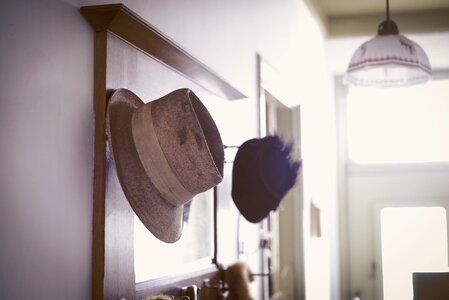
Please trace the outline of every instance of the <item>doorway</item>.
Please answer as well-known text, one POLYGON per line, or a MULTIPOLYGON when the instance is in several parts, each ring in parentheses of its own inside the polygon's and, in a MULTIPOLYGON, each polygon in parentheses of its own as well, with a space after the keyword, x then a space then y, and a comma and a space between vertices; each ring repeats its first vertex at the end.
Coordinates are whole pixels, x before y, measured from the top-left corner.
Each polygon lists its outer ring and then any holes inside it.
MULTIPOLYGON (((297 183, 282 201, 277 211, 269 215, 262 225, 273 236, 271 248, 271 258, 263 262, 271 272, 272 276, 264 283, 266 294, 264 299, 273 299, 280 300, 294 299, 301 300, 305 299, 303 226, 303 209, 302 172, 300 172, 297 179, 297 183)), ((296 159, 301 159, 301 111, 300 106, 289 107, 282 101, 285 96, 285 91, 282 79, 278 73, 259 56, 259 96, 260 136, 272 134, 277 134, 287 143, 293 143, 293 154, 296 159)))
MULTIPOLYGON (((389 235, 400 229, 407 233, 424 229, 421 222, 416 224, 411 221, 424 220, 428 209, 439 207, 447 212, 449 201, 449 158, 445 156, 447 144, 445 121, 449 119, 448 106, 449 78, 447 74, 436 74, 433 82, 423 86, 378 90, 352 91, 340 86, 343 95, 338 102, 339 109, 340 179, 340 194, 341 228, 340 233, 342 260, 341 268, 342 290, 341 299, 348 300, 361 299, 365 300, 412 299, 408 298, 391 298, 390 285, 398 286, 402 280, 396 275, 386 274, 382 267, 388 264, 384 247, 387 237, 398 243, 398 240, 389 235), (413 212, 418 216, 409 222, 403 214, 409 215, 413 212), (388 223, 392 219, 397 221, 388 223)), ((447 266, 447 227, 440 217, 440 226, 430 228, 421 237, 426 240, 417 243, 430 245, 434 243, 428 238, 438 236, 438 228, 446 227, 445 240, 439 240, 446 248, 439 249, 445 253, 446 259, 440 259, 438 263, 447 266)), ((425 256, 422 251, 414 251, 414 259, 407 259, 416 261, 425 256)), ((415 246, 403 247, 404 255, 396 259, 404 258, 406 250, 415 246)), ((410 289, 412 281, 411 277, 405 279, 410 289)), ((413 238, 418 238, 418 234, 413 234, 413 238)), ((406 245, 403 240, 399 245, 406 245)), ((391 246, 396 249, 400 246, 391 246)))

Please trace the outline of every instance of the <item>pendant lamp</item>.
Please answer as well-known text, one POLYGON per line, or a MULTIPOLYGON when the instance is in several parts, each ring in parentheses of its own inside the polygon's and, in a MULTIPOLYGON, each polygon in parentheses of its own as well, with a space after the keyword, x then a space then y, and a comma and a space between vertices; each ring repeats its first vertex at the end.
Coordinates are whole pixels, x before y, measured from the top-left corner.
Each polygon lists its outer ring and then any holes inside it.
POLYGON ((431 67, 427 56, 423 49, 417 44, 399 33, 398 27, 394 21, 390 19, 389 8, 389 0, 386 0, 386 20, 379 24, 378 29, 378 34, 373 38, 360 45, 353 55, 344 78, 344 83, 362 86, 372 86, 385 87, 417 84, 426 82, 431 79, 432 75, 431 67))

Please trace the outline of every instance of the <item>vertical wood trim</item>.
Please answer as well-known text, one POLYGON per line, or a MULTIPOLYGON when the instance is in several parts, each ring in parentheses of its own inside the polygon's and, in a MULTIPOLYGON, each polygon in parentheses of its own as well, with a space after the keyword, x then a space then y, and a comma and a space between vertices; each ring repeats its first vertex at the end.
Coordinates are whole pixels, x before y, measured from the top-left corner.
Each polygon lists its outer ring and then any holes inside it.
POLYGON ((94 45, 95 49, 94 76, 95 83, 94 102, 95 117, 94 124, 95 128, 94 133, 94 159, 93 214, 93 230, 92 253, 92 299, 103 299, 105 260, 105 188, 106 166, 106 122, 105 118, 106 114, 106 62, 107 32, 105 31, 95 32, 95 40, 94 45))
POLYGON ((218 266, 218 261, 217 257, 218 251, 218 228, 217 224, 218 220, 218 194, 217 187, 214 187, 213 190, 213 225, 214 234, 213 232, 214 238, 214 247, 213 254, 212 263, 218 266))

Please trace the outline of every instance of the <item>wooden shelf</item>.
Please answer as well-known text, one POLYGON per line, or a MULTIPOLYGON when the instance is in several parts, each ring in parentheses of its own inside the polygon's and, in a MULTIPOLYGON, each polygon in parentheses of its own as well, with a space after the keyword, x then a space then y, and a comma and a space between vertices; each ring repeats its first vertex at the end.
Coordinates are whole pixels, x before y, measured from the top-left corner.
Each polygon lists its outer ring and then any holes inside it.
POLYGON ((112 5, 106 5, 81 7, 81 13, 95 31, 108 31, 113 33, 142 51, 192 80, 206 89, 219 96, 229 100, 235 100, 247 97, 225 81, 203 64, 190 55, 161 33, 158 30, 138 16, 125 6, 121 4, 114 4, 112 5))

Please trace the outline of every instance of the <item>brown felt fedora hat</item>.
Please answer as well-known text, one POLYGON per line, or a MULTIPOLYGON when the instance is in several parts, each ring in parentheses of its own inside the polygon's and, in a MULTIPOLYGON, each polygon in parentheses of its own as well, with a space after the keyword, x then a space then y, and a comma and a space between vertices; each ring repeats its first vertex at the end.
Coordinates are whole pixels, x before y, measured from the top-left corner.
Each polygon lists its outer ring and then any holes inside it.
POLYGON ((134 93, 125 89, 118 89, 110 96, 107 112, 107 127, 108 139, 114 159, 119 180, 125 195, 134 211, 146 227, 160 240, 171 243, 177 241, 182 235, 183 222, 182 218, 184 205, 196 195, 213 187, 220 183, 223 177, 224 149, 219 132, 209 112, 193 92, 188 89, 179 89, 168 94, 159 99, 144 104, 134 93))

